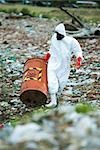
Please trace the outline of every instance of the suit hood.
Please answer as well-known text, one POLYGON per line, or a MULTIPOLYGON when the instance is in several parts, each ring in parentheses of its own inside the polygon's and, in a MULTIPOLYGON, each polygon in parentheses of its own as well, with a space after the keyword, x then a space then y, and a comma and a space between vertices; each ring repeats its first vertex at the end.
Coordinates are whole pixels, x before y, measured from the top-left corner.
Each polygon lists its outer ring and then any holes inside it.
POLYGON ((55 31, 58 32, 58 33, 63 35, 66 36, 65 25, 64 27, 63 23, 60 23, 60 24, 56 26, 55 31))

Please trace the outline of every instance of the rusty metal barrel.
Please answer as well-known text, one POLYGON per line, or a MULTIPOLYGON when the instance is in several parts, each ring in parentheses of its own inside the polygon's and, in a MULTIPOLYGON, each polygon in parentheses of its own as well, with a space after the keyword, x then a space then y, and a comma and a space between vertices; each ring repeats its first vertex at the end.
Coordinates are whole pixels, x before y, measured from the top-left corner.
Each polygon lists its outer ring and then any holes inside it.
POLYGON ((46 104, 48 91, 47 82, 47 64, 45 60, 41 58, 31 58, 27 60, 24 65, 24 70, 22 82, 21 87, 20 98, 23 103, 30 107, 36 107, 41 106, 46 104))

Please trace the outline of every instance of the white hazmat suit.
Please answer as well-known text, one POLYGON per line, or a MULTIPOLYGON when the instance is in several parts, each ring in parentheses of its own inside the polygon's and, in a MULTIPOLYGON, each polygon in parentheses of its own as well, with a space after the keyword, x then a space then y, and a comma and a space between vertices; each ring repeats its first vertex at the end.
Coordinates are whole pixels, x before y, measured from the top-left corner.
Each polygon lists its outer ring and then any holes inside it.
POLYGON ((70 63, 72 55, 72 52, 76 57, 76 58, 80 57, 83 58, 82 55, 82 51, 80 45, 76 39, 72 37, 67 36, 65 31, 65 27, 64 27, 63 23, 60 23, 60 24, 56 26, 54 35, 52 36, 50 50, 50 55, 51 55, 49 60, 48 61, 47 73, 48 75, 48 87, 51 99, 51 101, 48 105, 47 103, 47 107, 55 107, 57 104, 57 98, 56 98, 58 90, 62 91, 65 86, 66 86, 70 71, 70 63), (57 40, 57 33, 64 35, 64 38, 60 40, 57 40))

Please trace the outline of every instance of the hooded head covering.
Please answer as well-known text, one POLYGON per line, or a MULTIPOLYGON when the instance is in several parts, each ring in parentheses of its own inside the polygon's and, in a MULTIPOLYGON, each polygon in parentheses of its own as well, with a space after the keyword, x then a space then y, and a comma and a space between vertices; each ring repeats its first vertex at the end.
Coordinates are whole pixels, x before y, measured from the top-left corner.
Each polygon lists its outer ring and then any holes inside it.
POLYGON ((60 24, 56 26, 55 31, 55 32, 59 32, 58 33, 63 35, 66 36, 66 33, 65 28, 63 24, 64 23, 60 23, 60 24))

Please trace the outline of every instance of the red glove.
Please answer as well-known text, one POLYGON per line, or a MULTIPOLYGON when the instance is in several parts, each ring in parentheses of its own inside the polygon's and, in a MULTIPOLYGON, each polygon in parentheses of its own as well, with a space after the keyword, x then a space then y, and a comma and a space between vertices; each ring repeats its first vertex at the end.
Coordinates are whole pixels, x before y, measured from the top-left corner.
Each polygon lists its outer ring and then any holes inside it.
POLYGON ((76 63, 76 68, 79 69, 81 65, 82 62, 82 58, 80 57, 78 57, 76 63))
POLYGON ((0 129, 1 129, 5 126, 3 124, 0 124, 0 129))
POLYGON ((44 58, 47 63, 51 55, 49 54, 51 53, 47 53, 44 57, 44 58))

